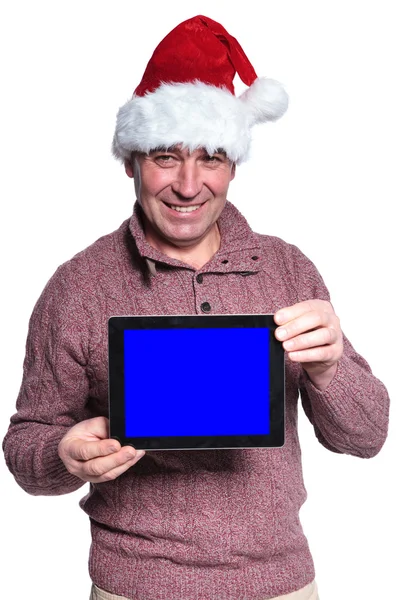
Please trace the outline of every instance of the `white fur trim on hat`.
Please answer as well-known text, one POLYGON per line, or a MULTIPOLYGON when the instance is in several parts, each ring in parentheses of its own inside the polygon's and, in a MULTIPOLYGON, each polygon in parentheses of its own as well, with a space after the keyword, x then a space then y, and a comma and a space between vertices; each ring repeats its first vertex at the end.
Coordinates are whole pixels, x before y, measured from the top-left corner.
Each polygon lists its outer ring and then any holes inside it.
POLYGON ((120 160, 128 159, 133 151, 147 152, 158 147, 170 147, 180 144, 192 151, 198 148, 204 148, 211 154, 222 148, 234 163, 241 163, 247 158, 251 140, 251 128, 253 124, 278 119, 287 109, 287 94, 279 83, 268 79, 258 79, 238 98, 225 89, 209 85, 199 81, 191 83, 164 83, 154 91, 142 97, 135 96, 118 110, 116 129, 113 141, 113 154, 120 160))
POLYGON ((253 83, 239 98, 246 105, 251 125, 263 123, 267 121, 274 121, 279 119, 286 111, 288 107, 288 96, 282 85, 278 82, 272 79, 266 78, 257 78, 253 83))

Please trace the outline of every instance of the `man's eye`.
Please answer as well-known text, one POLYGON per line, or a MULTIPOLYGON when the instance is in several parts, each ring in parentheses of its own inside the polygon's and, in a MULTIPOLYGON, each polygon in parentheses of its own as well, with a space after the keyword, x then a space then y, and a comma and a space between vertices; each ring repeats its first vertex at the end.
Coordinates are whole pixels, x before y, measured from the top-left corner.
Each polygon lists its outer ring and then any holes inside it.
POLYGON ((154 158, 154 162, 160 166, 163 167, 172 167, 176 164, 175 157, 171 155, 167 155, 161 154, 160 155, 156 155, 154 158))
POLYGON ((220 162, 220 158, 217 156, 213 155, 209 155, 205 157, 205 161, 208 162, 212 163, 213 162, 220 162))
POLYGON ((169 155, 159 155, 155 157, 156 159, 157 160, 161 162, 169 162, 173 160, 173 157, 169 155))

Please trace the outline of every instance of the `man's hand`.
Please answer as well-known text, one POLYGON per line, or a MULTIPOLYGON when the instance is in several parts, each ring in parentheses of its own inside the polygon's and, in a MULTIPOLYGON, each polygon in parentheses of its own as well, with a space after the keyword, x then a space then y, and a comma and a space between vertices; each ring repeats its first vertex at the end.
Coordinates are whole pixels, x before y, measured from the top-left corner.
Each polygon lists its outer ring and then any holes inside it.
POLYGON ((326 389, 336 373, 337 363, 343 353, 342 333, 339 320, 334 311, 331 304, 327 301, 315 299, 295 304, 281 309, 273 316, 278 327, 275 332, 276 338, 282 342, 290 360, 300 363, 315 386, 322 390, 326 389))
POLYGON ((98 483, 112 480, 116 478, 137 462, 146 452, 142 450, 136 451, 132 446, 126 446, 122 448, 118 441, 108 438, 108 420, 104 417, 98 417, 80 422, 71 428, 62 439, 58 447, 58 452, 61 459, 70 473, 87 482, 98 483))

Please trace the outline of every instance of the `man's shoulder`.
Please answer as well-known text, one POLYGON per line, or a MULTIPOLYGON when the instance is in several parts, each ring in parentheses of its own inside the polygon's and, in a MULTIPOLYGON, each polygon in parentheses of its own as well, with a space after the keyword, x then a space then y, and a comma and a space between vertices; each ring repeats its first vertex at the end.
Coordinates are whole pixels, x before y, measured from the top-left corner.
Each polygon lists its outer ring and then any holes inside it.
POLYGON ((274 273, 278 276, 292 277, 297 278, 300 272, 311 271, 315 269, 314 265, 308 257, 294 244, 288 242, 281 238, 276 236, 254 233, 258 241, 264 264, 269 273, 274 273))
POLYGON ((128 230, 129 218, 123 222, 119 228, 110 233, 103 235, 91 244, 73 256, 68 260, 59 266, 58 271, 70 271, 77 274, 79 273, 87 275, 91 277, 98 277, 102 271, 107 270, 118 260, 119 254, 128 230))
POLYGON ((93 294, 101 280, 108 279, 115 273, 119 271, 118 264, 123 259, 124 249, 128 230, 129 218, 123 222, 119 228, 112 232, 102 236, 83 250, 79 252, 59 266, 47 284, 46 288, 59 288, 63 289, 65 293, 69 292, 74 293, 79 292, 80 296, 86 293, 93 294))
POLYGON ((262 234, 254 232, 254 234, 258 241, 259 246, 262 250, 265 257, 273 255, 278 255, 281 257, 285 257, 288 259, 292 260, 293 254, 297 252, 300 252, 296 246, 277 236, 270 235, 266 234, 262 234))

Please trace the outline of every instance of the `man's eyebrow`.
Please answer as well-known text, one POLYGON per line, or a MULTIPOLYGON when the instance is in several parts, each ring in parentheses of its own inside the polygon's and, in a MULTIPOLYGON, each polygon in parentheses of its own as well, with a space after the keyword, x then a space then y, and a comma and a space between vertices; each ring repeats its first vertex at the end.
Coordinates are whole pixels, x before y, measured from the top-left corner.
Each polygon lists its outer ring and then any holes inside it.
POLYGON ((161 152, 165 152, 168 153, 176 151, 176 147, 174 146, 167 147, 165 146, 159 146, 149 150, 148 153, 149 155, 153 153, 161 152))
MULTIPOLYGON (((148 154, 153 154, 156 152, 176 152, 178 147, 174 146, 156 146, 155 148, 151 148, 148 152, 148 154)), ((217 149, 210 153, 211 154, 222 154, 226 157, 226 151, 222 148, 217 148, 217 149)), ((207 150, 203 147, 204 153, 208 154, 207 150)))
POLYGON ((226 156, 226 151, 222 148, 218 148, 209 152, 208 151, 206 148, 202 148, 203 151, 210 156, 214 155, 215 154, 221 154, 226 156))

